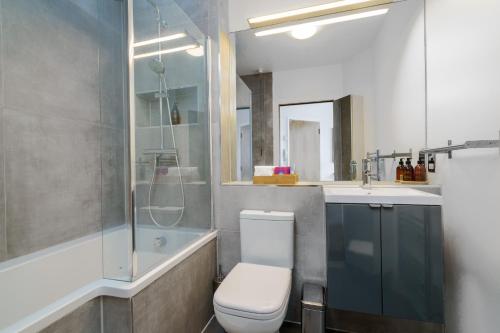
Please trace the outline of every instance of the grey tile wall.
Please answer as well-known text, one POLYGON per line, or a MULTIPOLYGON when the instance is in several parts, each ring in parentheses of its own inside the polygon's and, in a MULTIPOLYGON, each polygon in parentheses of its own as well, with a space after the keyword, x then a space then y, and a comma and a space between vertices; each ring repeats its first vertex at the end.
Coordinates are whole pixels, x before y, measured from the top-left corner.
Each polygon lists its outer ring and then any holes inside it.
POLYGON ((219 37, 219 29, 220 19, 225 16, 220 14, 220 4, 218 0, 174 0, 177 4, 189 17, 202 33, 217 41, 219 37))
POLYGON ((7 238, 7 251, 9 257, 15 257, 29 253, 100 230, 100 154, 98 125, 86 122, 82 122, 56 117, 42 116, 4 109, 5 132, 5 189, 7 200, 6 210, 7 238))
POLYGON ((58 117, 98 122, 100 118, 98 68, 98 54, 99 50, 97 25, 92 13, 86 13, 71 2, 62 0, 50 1, 38 1, 18 0, 18 1, 2 1, 3 21, 3 43, 2 54, 4 63, 5 105, 11 109, 58 117))
POLYGON ((76 333, 101 333, 101 298, 95 298, 85 304, 66 316, 62 318, 40 332, 41 333, 69 333, 67 332, 76 333))
POLYGON ((247 75, 240 77, 250 89, 252 93, 252 149, 253 165, 273 165, 273 103, 273 80, 272 73, 261 73, 263 74, 247 75))
POLYGON ((123 40, 123 2, 102 0, 67 1, 63 0, 17 1, 0 1, 0 139, 0 260, 9 259, 99 231, 102 223, 109 221, 113 225, 124 221, 124 99, 124 71, 125 57, 123 40))
POLYGON ((128 98, 126 91, 126 86, 121 83, 126 81, 128 72, 127 61, 127 47, 124 37, 124 31, 126 30, 125 21, 126 10, 123 6, 124 2, 119 1, 99 0, 99 16, 100 36, 99 63, 100 105, 100 118, 103 125, 119 129, 126 129, 125 125, 127 110, 126 98, 128 98))
POLYGON ((103 333, 132 333, 133 322, 132 303, 131 299, 124 299, 104 296, 102 299, 103 333))
MULTIPOLYGON (((5 207, 4 184, 4 159, 3 122, 3 116, 4 94, 3 71, 3 58, 0 51, 0 262, 6 259, 7 255, 6 229, 5 220, 5 207)), ((3 22, 3 13, 0 9, 0 50, 3 49, 3 40, 2 36, 3 22)))
POLYGON ((300 321, 300 301, 302 285, 305 281, 318 283, 322 285, 326 285, 326 246, 324 201, 321 187, 289 187, 267 186, 234 186, 220 186, 220 196, 216 203, 216 227, 220 230, 219 239, 219 263, 222 267, 223 272, 227 274, 241 258, 240 247, 239 222, 239 212, 244 209, 291 211, 295 213, 295 253, 292 290, 287 317, 288 320, 300 321))
POLYGON ((154 282, 132 299, 133 311, 133 332, 140 333, 173 332, 200 332, 213 314, 212 298, 213 294, 212 282, 216 274, 216 240, 210 242, 180 264, 154 282))
POLYGON ((210 16, 210 9, 211 3, 210 1, 196 0, 174 0, 178 5, 189 17, 200 30, 207 36, 209 32, 210 16))
MULTIPOLYGON (((6 259, 7 255, 7 239, 5 219, 5 206, 4 183, 4 151, 3 128, 3 110, 0 105, 0 262, 6 259)), ((1 40, 0 42, 0 49, 1 47, 1 40)), ((0 74, 0 80, 1 78, 1 72, 0 74)), ((1 63, 0 66, 1 69, 1 63)))
POLYGON ((125 170, 125 150, 124 152, 125 143, 124 130, 119 128, 101 127, 101 186, 101 215, 103 228, 106 229, 126 223, 125 176, 126 178, 125 170))
MULTIPOLYGON (((0 108, 2 108, 4 104, 4 92, 3 71, 3 58, 0 51, 0 108)), ((0 10, 0 50, 4 48, 3 41, 3 15, 4 15, 2 10, 0 10)), ((0 9, 2 5, 0 0, 0 9)))

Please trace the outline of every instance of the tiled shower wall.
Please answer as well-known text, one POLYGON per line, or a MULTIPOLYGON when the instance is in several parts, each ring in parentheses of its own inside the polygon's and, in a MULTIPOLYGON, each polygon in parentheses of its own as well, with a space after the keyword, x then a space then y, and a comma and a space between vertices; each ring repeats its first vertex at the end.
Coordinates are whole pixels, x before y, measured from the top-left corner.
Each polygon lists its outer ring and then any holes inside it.
POLYGON ((1 136, 0 155, 0 260, 11 259, 101 230, 102 225, 117 225, 125 222, 124 191, 124 87, 123 2, 111 0, 0 0, 0 112, 1 136))

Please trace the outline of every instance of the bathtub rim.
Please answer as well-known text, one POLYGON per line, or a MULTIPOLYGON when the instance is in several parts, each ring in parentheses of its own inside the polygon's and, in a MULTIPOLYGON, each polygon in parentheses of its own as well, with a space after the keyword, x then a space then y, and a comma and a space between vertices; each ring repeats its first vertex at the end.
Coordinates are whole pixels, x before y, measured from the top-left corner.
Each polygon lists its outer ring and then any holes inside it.
POLYGON ((211 241, 217 238, 218 230, 209 231, 175 255, 143 275, 135 281, 129 282, 102 278, 84 286, 65 296, 43 308, 27 316, 2 330, 3 333, 18 332, 27 333, 38 332, 53 323, 74 311, 87 302, 97 297, 108 296, 128 299, 136 295, 156 280, 182 262, 211 241))

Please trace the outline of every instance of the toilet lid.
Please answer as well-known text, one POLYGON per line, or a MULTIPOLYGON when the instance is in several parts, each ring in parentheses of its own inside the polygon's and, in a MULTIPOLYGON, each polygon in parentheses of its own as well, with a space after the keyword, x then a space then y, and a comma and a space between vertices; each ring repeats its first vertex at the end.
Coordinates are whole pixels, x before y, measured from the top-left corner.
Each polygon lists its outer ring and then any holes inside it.
POLYGON ((224 280, 217 290, 214 296, 214 304, 220 311, 231 314, 257 319, 270 319, 287 305, 291 287, 291 270, 287 268, 269 266, 244 263, 238 263, 232 270, 224 280))

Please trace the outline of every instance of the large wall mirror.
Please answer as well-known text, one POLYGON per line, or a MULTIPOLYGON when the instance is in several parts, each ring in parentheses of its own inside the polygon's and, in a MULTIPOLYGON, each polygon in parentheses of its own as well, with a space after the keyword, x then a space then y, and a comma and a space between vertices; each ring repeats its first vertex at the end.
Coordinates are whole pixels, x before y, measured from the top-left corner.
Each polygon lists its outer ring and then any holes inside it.
MULTIPOLYGON (((379 149, 385 152, 416 150, 425 146, 425 112, 426 114, 424 0, 407 0, 402 1, 377 1, 375 6, 366 1, 368 7, 271 26, 234 32, 230 37, 235 64, 231 79, 233 88, 231 110, 221 116, 223 136, 223 150, 231 161, 223 165, 224 182, 248 182, 252 180, 254 167, 261 165, 290 166, 303 182, 360 181, 361 161, 367 153, 379 149)), ((389 179, 393 165, 385 165, 381 176, 389 179)))

